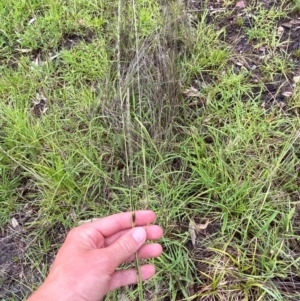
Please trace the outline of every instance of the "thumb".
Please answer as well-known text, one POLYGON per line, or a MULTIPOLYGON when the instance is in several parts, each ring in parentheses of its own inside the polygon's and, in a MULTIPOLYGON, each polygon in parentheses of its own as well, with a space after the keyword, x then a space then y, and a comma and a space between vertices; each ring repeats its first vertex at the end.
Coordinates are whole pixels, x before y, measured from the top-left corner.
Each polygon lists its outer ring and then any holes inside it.
POLYGON ((110 246, 107 248, 107 252, 109 252, 114 261, 111 263, 114 265, 113 270, 115 270, 118 266, 124 262, 131 256, 138 251, 141 246, 145 243, 146 239, 146 232, 144 228, 140 227, 136 227, 125 234, 110 246))

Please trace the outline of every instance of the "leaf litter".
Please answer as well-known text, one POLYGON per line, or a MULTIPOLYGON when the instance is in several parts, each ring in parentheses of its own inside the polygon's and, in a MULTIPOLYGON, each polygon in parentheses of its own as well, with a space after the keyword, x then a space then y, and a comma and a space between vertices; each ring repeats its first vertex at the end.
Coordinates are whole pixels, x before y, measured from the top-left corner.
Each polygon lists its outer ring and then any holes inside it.
POLYGON ((201 224, 202 223, 197 223, 192 219, 191 218, 189 225, 189 233, 191 238, 192 244, 195 248, 196 242, 196 236, 197 238, 196 232, 201 233, 205 233, 205 231, 207 228, 210 222, 208 218, 205 223, 201 224))
MULTIPOLYGON (((293 97, 300 72, 300 15, 291 13, 286 17, 282 17, 278 19, 275 29, 277 34, 278 46, 274 49, 267 44, 259 45, 256 40, 250 40, 247 35, 247 30, 253 28, 260 10, 251 2, 243 1, 238 1, 234 4, 225 8, 223 1, 209 1, 207 7, 210 13, 207 17, 207 22, 213 25, 217 30, 224 30, 224 40, 235 54, 235 61, 231 61, 236 67, 235 69, 236 73, 243 72, 243 68, 247 68, 252 79, 253 86, 260 84, 264 87, 260 98, 262 106, 267 110, 274 106, 280 106, 289 109, 289 105, 288 100, 293 97), (279 72, 274 68, 274 77, 272 81, 265 80, 263 72, 264 64, 271 64, 275 57, 286 59, 291 67, 287 75, 279 72)), ((268 10, 280 5, 281 2, 265 0, 260 3, 260 9, 268 10)), ((198 97, 198 88, 196 84, 194 87, 185 89, 183 94, 189 97, 198 97)), ((189 9, 202 9, 204 4, 200 1, 191 1, 189 9)), ((257 94, 256 88, 254 88, 252 93, 257 94)), ((209 76, 203 80, 210 81, 209 76)), ((244 100, 247 101, 247 95, 244 100)))

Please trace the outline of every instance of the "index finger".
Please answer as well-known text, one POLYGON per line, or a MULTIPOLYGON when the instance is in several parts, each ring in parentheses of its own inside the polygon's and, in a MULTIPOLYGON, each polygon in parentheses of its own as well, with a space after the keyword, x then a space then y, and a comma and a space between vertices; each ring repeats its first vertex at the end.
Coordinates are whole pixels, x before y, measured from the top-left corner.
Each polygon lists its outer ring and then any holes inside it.
POLYGON ((134 212, 127 212, 116 214, 106 217, 102 218, 91 223, 87 226, 92 227, 101 233, 105 237, 109 237, 114 234, 120 231, 132 228, 133 222, 133 213, 135 218, 134 225, 137 226, 145 226, 154 222, 156 216, 154 212, 150 210, 140 210, 134 212))

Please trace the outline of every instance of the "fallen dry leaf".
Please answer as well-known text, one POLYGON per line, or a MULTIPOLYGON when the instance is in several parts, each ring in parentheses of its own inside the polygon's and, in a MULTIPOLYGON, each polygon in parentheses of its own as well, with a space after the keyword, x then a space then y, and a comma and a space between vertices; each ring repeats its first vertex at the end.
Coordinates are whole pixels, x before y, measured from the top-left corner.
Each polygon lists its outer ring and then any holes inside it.
POLYGON ((293 80, 296 84, 300 82, 300 76, 297 76, 293 77, 293 80))
POLYGON ((209 224, 209 221, 208 218, 204 224, 196 224, 195 222, 195 226, 196 230, 201 231, 206 229, 209 224))
POLYGON ((58 53, 52 56, 50 56, 50 59, 51 61, 57 58, 60 54, 61 53, 58 53))
POLYGON ((189 226, 189 233, 191 237, 192 245, 195 246, 196 238, 195 223, 192 221, 190 221, 189 226))
POLYGON ((281 26, 288 29, 292 28, 292 24, 289 22, 287 23, 285 23, 281 24, 281 26))
POLYGON ((21 52, 22 53, 28 53, 32 52, 32 49, 27 48, 29 49, 27 49, 23 48, 25 49, 21 49, 18 48, 14 50, 21 52))
POLYGON ((39 60, 38 55, 32 62, 33 66, 38 66, 39 64, 39 60))
POLYGON ((36 21, 36 18, 31 18, 28 23, 28 25, 30 25, 36 21))
POLYGON ((208 218, 204 224, 198 224, 193 220, 190 221, 189 226, 189 233, 191 237, 191 239, 193 246, 195 246, 196 238, 196 231, 201 232, 203 232, 203 230, 206 230, 208 225, 209 225, 209 220, 208 218))
POLYGON ((263 46, 259 48, 260 53, 261 52, 265 52, 266 51, 266 47, 263 47, 263 46))
POLYGON ((190 87, 190 88, 184 90, 183 93, 184 94, 188 97, 198 97, 200 96, 200 92, 195 88, 194 87, 190 87))
POLYGON ((288 98, 292 96, 293 94, 293 92, 287 91, 282 93, 283 96, 288 98))
POLYGON ((25 277, 25 275, 23 270, 23 268, 19 274, 19 279, 24 279, 25 277))
POLYGON ((278 37, 279 36, 281 36, 283 34, 284 30, 285 29, 281 26, 279 26, 277 30, 278 37))
POLYGON ((292 19, 290 22, 291 24, 296 25, 300 25, 300 19, 292 19))
POLYGON ((235 64, 240 67, 244 66, 244 64, 242 62, 236 61, 235 64))
POLYGON ((205 104, 207 101, 207 99, 203 97, 203 96, 196 88, 192 87, 187 89, 186 89, 182 92, 188 97, 192 98, 196 98, 199 99, 193 102, 188 104, 188 105, 192 107, 192 106, 196 106, 205 104))
POLYGON ((19 225, 18 221, 14 218, 12 218, 11 221, 12 227, 15 229, 19 227, 19 225))
POLYGON ((227 9, 225 8, 215 8, 211 6, 210 5, 209 10, 211 15, 218 13, 223 12, 227 9))

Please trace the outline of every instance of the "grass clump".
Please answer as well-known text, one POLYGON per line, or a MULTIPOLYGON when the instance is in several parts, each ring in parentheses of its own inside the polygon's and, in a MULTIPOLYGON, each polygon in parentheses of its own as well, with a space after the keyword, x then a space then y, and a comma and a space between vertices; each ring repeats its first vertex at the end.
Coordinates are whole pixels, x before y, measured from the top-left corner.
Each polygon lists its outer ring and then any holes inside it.
POLYGON ((255 41, 257 47, 265 44, 270 46, 275 47, 278 41, 277 32, 273 29, 277 27, 276 26, 279 19, 286 17, 286 11, 282 9, 278 9, 277 7, 273 7, 269 9, 267 9, 260 7, 256 10, 256 14, 252 16, 253 20, 250 20, 251 27, 246 31, 249 39, 255 41))
POLYGON ((194 37, 195 44, 193 44, 191 51, 191 58, 184 63, 189 65, 183 67, 189 72, 190 76, 194 76, 196 74, 201 74, 201 72, 206 71, 213 73, 217 72, 223 68, 226 64, 229 58, 230 53, 227 45, 222 45, 220 39, 224 34, 224 30, 215 31, 213 27, 205 25, 205 15, 203 18, 192 33, 194 37))
POLYGON ((75 46, 70 50, 63 50, 60 58, 65 70, 63 78, 69 82, 75 81, 76 82, 84 80, 94 81, 104 79, 109 73, 109 53, 106 41, 99 39, 95 42, 89 44, 81 43, 75 46))
POLYGON ((283 76, 287 79, 292 73, 294 66, 294 65, 290 58, 283 54, 279 55, 275 54, 276 55, 272 55, 269 57, 265 58, 263 63, 261 67, 261 71, 268 81, 274 81, 274 78, 279 75, 283 76))

